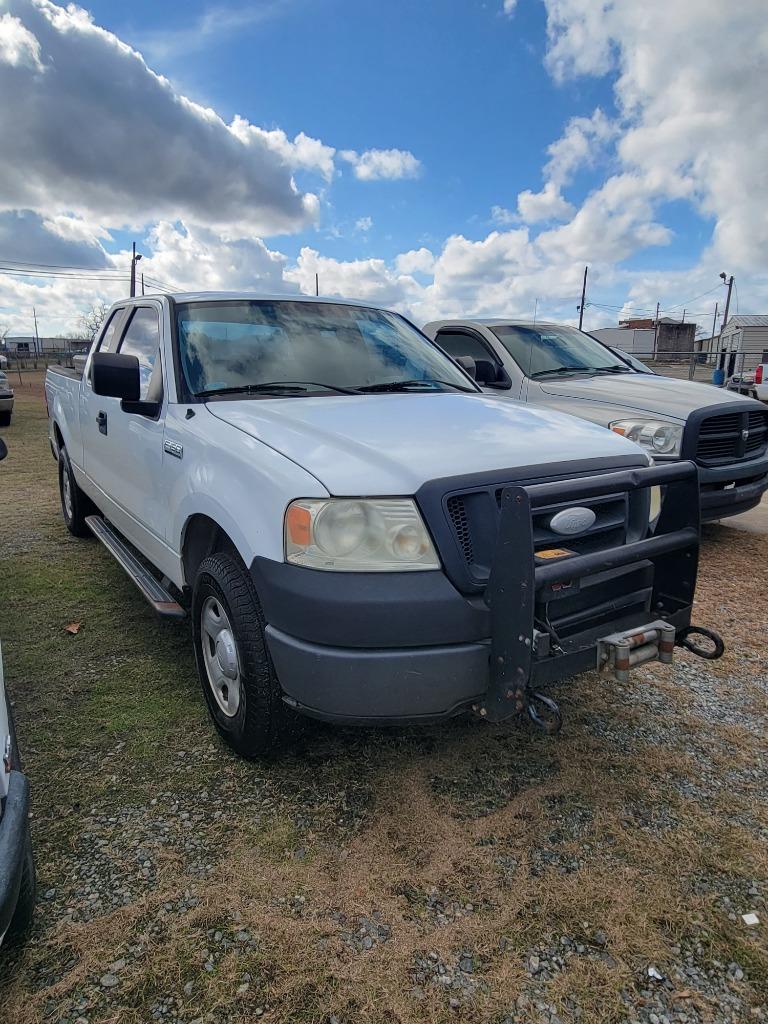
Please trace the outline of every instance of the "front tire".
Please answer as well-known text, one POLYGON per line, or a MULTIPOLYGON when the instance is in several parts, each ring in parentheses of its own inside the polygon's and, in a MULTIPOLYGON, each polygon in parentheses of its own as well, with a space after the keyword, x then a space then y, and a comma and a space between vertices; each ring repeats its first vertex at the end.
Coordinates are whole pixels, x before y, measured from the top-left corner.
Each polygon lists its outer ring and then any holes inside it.
POLYGON ((93 536, 85 521, 86 516, 93 514, 96 510, 94 505, 76 483, 70 460, 66 448, 62 445, 59 450, 58 464, 59 474, 59 483, 62 511, 65 524, 70 533, 77 537, 88 537, 93 536))
POLYGON ((198 673, 208 709, 218 733, 237 754, 250 759, 271 755, 285 747, 298 732, 299 718, 282 700, 282 691, 266 646, 263 614, 252 579, 240 561, 226 553, 215 553, 201 561, 194 583, 192 604, 193 638, 198 673))
POLYGON ((7 427, 11 425, 11 421, 12 413, 9 411, 0 412, 0 426, 7 427))

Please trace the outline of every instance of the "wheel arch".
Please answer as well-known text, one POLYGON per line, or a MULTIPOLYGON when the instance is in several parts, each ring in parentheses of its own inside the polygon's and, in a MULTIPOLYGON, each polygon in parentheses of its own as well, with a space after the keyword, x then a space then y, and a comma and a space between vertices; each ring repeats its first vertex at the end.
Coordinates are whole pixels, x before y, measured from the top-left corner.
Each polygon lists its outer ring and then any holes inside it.
POLYGON ((185 522, 182 534, 181 553, 184 583, 191 588, 200 563, 208 556, 217 552, 225 552, 234 556, 245 566, 245 559, 231 535, 217 520, 206 514, 198 512, 191 515, 185 522))

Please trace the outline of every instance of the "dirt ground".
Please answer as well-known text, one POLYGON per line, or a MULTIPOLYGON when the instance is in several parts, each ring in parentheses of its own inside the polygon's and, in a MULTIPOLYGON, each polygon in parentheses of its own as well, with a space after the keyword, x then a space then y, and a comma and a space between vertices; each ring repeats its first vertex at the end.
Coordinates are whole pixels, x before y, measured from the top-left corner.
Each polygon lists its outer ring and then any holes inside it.
POLYGON ((70 538, 61 520, 40 386, 17 388, 17 413, 4 435, 11 454, 0 467, 0 637, 33 797, 32 825, 39 875, 39 903, 33 932, 23 949, 0 949, 0 1017, 10 1024, 176 1021, 233 1024, 256 1020, 321 1024, 458 1022, 676 1022, 768 1022, 768 771, 766 729, 768 607, 765 598, 768 537, 713 526, 706 529, 695 621, 721 630, 729 647, 721 662, 704 664, 680 652, 674 667, 655 666, 636 672, 625 687, 594 673, 558 687, 565 728, 550 739, 521 722, 498 726, 465 720, 420 729, 360 730, 310 726, 302 750, 269 765, 240 761, 220 745, 209 725, 194 672, 186 625, 158 622, 113 561, 96 543, 70 538), (748 911, 759 915, 756 928, 741 920, 748 911))

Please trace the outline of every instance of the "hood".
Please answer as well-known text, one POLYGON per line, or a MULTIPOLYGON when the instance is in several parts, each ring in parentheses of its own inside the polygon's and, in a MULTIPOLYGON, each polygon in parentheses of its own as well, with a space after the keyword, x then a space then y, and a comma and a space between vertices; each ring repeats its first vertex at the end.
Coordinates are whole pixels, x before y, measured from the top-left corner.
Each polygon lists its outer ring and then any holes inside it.
MULTIPOLYGON (((610 406, 610 414, 604 421, 635 412, 647 412, 682 422, 695 410, 748 399, 716 388, 712 385, 651 375, 635 374, 622 374, 538 382, 538 386, 544 395, 610 406)), ((593 419, 600 419, 598 408, 593 416, 587 409, 573 407, 573 415, 583 415, 593 419)), ((529 400, 535 401, 535 391, 529 384, 529 400)))
POLYGON ((281 453, 315 476, 333 495, 411 495, 428 480, 487 471, 505 471, 531 465, 556 466, 551 472, 564 472, 563 462, 625 456, 627 465, 647 465, 647 458, 637 445, 603 428, 567 415, 493 396, 436 393, 222 400, 207 403, 208 412, 281 453))

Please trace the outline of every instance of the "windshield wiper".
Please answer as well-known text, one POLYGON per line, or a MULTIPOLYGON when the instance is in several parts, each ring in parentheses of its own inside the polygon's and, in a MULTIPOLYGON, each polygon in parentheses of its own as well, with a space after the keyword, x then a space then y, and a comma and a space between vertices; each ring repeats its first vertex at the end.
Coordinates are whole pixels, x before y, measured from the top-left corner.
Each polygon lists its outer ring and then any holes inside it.
POLYGON ((531 377, 535 379, 542 376, 568 372, 573 372, 588 373, 593 372, 590 368, 581 366, 562 366, 538 371, 531 374, 531 377))
POLYGON ((631 373, 635 372, 630 366, 616 365, 597 368, 591 368, 589 372, 595 374, 608 373, 612 374, 619 373, 631 373))
POLYGON ((432 389, 437 385, 451 388, 464 393, 476 393, 470 388, 466 388, 452 382, 431 378, 422 379, 401 380, 363 386, 356 389, 361 393, 391 392, 406 391, 419 387, 426 387, 432 389))
POLYGON ((314 388, 319 388, 344 394, 357 394, 356 390, 318 382, 296 381, 285 381, 281 382, 267 382, 229 387, 208 389, 195 393, 196 397, 209 397, 217 395, 235 394, 242 393, 246 394, 273 393, 305 393, 314 388))

